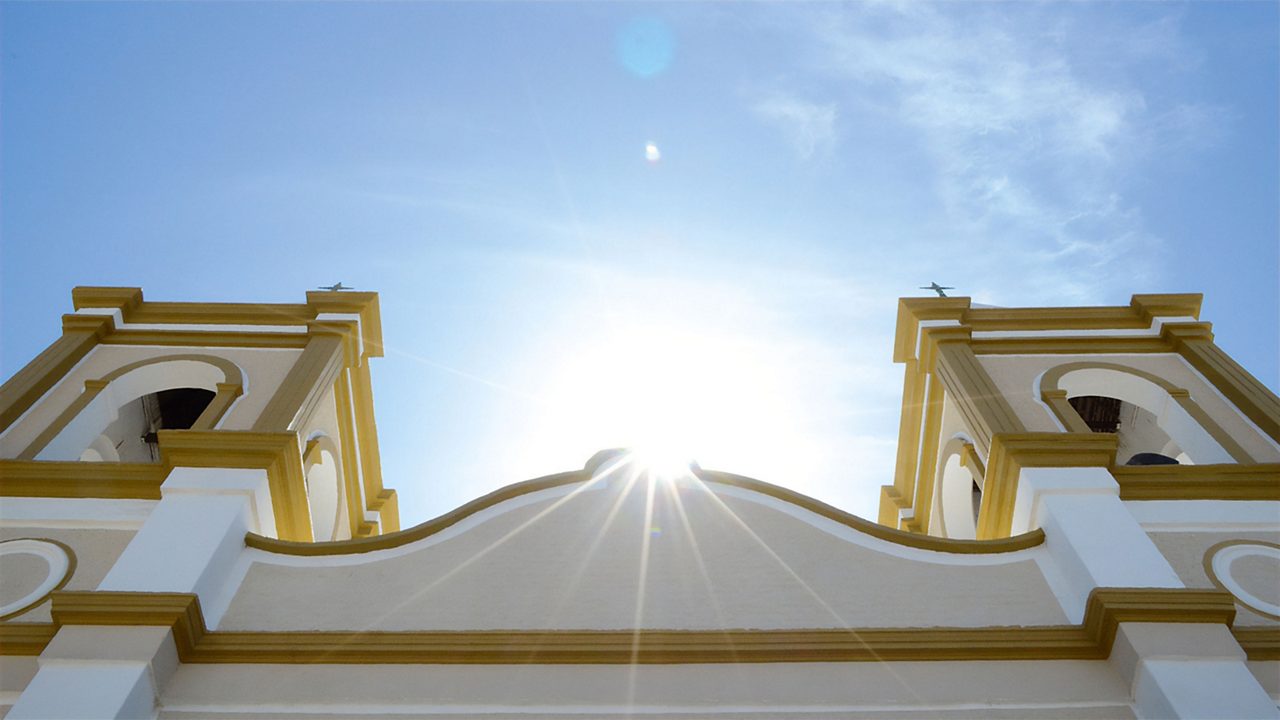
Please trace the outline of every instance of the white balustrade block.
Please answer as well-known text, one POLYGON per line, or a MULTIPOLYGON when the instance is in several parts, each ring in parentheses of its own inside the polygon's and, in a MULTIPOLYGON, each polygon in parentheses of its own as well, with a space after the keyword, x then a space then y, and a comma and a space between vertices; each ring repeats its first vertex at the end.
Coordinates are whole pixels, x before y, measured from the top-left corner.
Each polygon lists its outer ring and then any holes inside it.
POLYGON ((261 470, 175 468, 162 487, 162 499, 98 587, 99 590, 156 592, 194 592, 205 604, 220 595, 244 546, 244 535, 249 531, 261 532, 266 522, 274 532, 269 498, 266 473, 261 470))
POLYGON ((1064 594, 1058 595, 1064 611, 1072 622, 1081 622, 1089 593, 1096 587, 1185 587, 1178 576, 1119 498, 1119 486, 1106 468, 1026 468, 1021 471, 1013 519, 1013 533, 1020 533, 1039 527, 1046 533, 1046 546, 1065 583, 1064 594))
POLYGON ((67 626, 62 627, 39 658, 39 670, 6 716, 8 720, 109 718, 144 719, 155 717, 161 690, 180 664, 171 633, 168 627, 125 627, 67 626))
POLYGON ((1280 711, 1242 661, 1169 659, 1165 660, 1146 660, 1140 663, 1134 685, 1135 710, 1139 718, 1178 718, 1182 719, 1225 718, 1244 720, 1259 718, 1273 719, 1280 718, 1280 711))
POLYGON ((1225 625, 1214 623, 1120 623, 1109 662, 1131 686, 1136 714, 1142 718, 1280 718, 1274 703, 1246 665, 1246 655, 1225 625))

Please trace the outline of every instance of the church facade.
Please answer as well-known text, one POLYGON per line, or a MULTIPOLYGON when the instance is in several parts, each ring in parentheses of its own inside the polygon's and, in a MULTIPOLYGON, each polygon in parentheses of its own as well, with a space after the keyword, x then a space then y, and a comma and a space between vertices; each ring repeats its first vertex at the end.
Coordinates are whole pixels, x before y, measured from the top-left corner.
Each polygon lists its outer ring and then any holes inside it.
POLYGON ((509 485, 421 525, 400 529, 395 494, 382 481, 368 365, 383 347, 377 295, 315 291, 296 305, 146 302, 138 288, 77 288, 59 339, 0 387, 0 716, 8 718, 763 718, 1276 718, 1280 699, 1280 399, 1218 348, 1195 295, 1136 295, 1126 307, 989 309, 959 297, 900 300, 893 359, 905 367, 897 466, 872 523, 778 485, 715 470, 656 472, 623 451, 601 451, 577 470, 509 485))

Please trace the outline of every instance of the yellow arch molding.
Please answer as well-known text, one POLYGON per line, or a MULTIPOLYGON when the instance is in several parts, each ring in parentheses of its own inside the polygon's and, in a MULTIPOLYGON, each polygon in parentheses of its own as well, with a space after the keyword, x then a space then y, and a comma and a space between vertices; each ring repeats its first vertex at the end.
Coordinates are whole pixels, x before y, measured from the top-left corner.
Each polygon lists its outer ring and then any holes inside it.
POLYGON ((1131 375, 1155 384, 1173 398, 1237 463, 1248 464, 1258 462, 1241 446, 1192 398, 1187 390, 1178 387, 1166 379, 1146 371, 1118 364, 1092 361, 1082 361, 1055 366, 1044 373, 1040 383, 1041 397, 1051 409, 1068 432, 1090 432, 1087 426, 1067 400, 1066 393, 1059 386, 1063 377, 1072 372, 1089 369, 1109 370, 1131 375))
MULTIPOLYGON (((534 492, 591 480, 590 468, 538 478, 510 485, 471 501, 443 515, 402 531, 336 542, 291 542, 248 533, 245 540, 247 546, 275 553, 298 556, 350 555, 404 546, 435 534, 479 512, 511 499, 534 492)), ((700 470, 695 473, 701 481, 747 489, 792 504, 863 533, 895 544, 932 551, 967 554, 989 554, 1010 552, 1038 546, 1044 541, 1044 532, 1038 529, 1018 536, 991 540, 961 540, 940 538, 897 530, 853 515, 802 494, 758 480, 723 472, 700 470)))
POLYGON ((213 355, 190 353, 145 359, 121 366, 99 378, 84 381, 85 390, 16 457, 22 460, 32 460, 82 411, 113 381, 132 371, 145 366, 174 361, 196 361, 211 365, 222 371, 225 381, 216 384, 216 395, 191 427, 196 430, 212 430, 229 409, 232 404, 243 392, 243 374, 239 367, 228 359, 213 355))

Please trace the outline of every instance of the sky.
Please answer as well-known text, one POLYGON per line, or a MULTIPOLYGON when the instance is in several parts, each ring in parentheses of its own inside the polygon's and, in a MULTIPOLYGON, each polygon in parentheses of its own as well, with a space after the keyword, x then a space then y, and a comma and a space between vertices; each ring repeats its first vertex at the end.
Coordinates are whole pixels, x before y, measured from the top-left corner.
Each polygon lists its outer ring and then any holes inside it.
POLYGON ((372 367, 385 485, 398 489, 403 525, 415 524, 508 483, 579 467, 599 448, 675 442, 705 467, 751 475, 874 519, 879 485, 891 483, 902 377, 890 354, 897 299, 935 280, 978 302, 1004 306, 1123 305, 1137 292, 1201 292, 1220 345, 1273 390, 1280 386, 1280 3, 1243 3, 419 3, 8 3, 0 4, 0 371, 8 378, 56 338, 74 285, 142 286, 149 300, 300 302, 306 290, 336 282, 380 293, 386 352, 372 367))

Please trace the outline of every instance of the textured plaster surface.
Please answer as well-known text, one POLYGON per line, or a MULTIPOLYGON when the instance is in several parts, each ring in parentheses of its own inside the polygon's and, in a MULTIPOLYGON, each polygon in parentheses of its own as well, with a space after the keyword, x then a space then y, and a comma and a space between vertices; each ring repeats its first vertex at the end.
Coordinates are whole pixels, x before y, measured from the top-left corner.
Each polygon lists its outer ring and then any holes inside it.
MULTIPOLYGON (((64 590, 95 590, 135 533, 131 530, 83 529, 24 527, 0 527, 0 540, 23 538, 37 538, 57 540, 71 547, 75 554, 76 567, 64 590)), ((13 622, 47 622, 51 620, 48 599, 34 608, 12 619, 13 622)))
MULTIPOLYGON (((1280 544, 1280 532, 1233 531, 1229 532, 1152 532, 1149 536, 1187 586, 1205 588, 1215 587, 1205 570, 1204 563, 1205 555, 1209 548, 1220 542, 1237 540, 1246 541, 1253 540, 1280 544)), ((1232 564, 1232 573, 1244 587, 1265 597, 1275 598, 1280 592, 1274 585, 1268 585, 1274 577, 1274 567, 1267 563, 1238 562, 1232 564)), ((1238 603, 1235 625, 1278 625, 1277 621, 1260 615, 1238 603)))
POLYGON ((1066 618, 1029 552, 993 558, 978 566, 962 555, 917 552, 929 562, 897 556, 835 536, 801 519, 747 498, 711 492, 703 484, 656 485, 651 496, 646 482, 615 481, 608 487, 515 507, 439 542, 422 541, 393 558, 381 553, 345 559, 331 567, 270 564, 271 556, 260 553, 222 620, 220 629, 320 630, 325 629, 628 629, 805 628, 1065 624, 1066 618), (299 608, 298 597, 317 600, 299 608))
POLYGON ((376 710, 378 717, 529 717, 596 717, 627 714, 629 708, 639 716, 663 713, 663 717, 965 717, 1061 718, 1066 717, 1131 717, 1128 688, 1104 661, 833 663, 643 666, 330 666, 274 666, 271 673, 240 665, 183 665, 162 695, 162 718, 251 717, 260 706, 303 717, 338 711, 353 717, 376 710))

